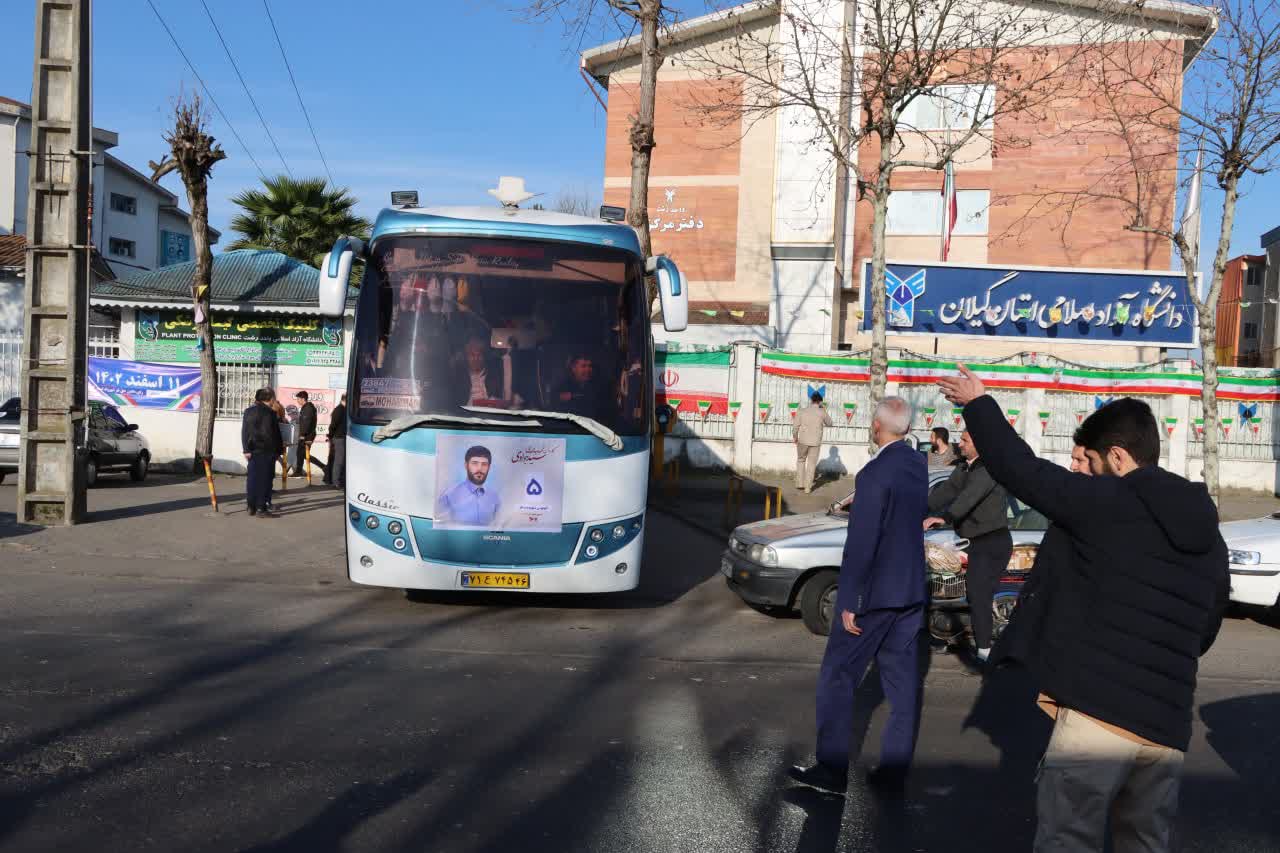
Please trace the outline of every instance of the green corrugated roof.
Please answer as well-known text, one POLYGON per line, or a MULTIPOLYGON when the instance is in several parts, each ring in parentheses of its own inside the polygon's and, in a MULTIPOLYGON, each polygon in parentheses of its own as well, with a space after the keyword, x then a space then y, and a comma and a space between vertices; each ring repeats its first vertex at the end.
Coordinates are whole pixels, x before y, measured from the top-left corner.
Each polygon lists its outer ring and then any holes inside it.
MULTIPOLYGON (((255 250, 236 250, 214 255, 213 261, 211 302, 215 304, 243 303, 264 306, 318 308, 318 269, 276 252, 255 250)), ((115 281, 102 281, 92 287, 92 296, 96 298, 126 300, 139 302, 162 301, 188 302, 196 262, 192 261, 152 270, 122 270, 115 281)), ((354 288, 348 298, 349 305, 355 294, 354 288)))

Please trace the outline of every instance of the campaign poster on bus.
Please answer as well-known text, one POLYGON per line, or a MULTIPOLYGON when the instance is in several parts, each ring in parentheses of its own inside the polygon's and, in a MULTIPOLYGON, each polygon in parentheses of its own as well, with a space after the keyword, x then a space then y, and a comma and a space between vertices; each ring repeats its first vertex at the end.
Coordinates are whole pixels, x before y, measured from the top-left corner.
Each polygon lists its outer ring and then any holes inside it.
POLYGON ((470 433, 441 433, 436 436, 436 477, 433 527, 444 530, 454 529, 559 533, 561 529, 564 486, 565 439, 515 435, 499 436, 470 433))

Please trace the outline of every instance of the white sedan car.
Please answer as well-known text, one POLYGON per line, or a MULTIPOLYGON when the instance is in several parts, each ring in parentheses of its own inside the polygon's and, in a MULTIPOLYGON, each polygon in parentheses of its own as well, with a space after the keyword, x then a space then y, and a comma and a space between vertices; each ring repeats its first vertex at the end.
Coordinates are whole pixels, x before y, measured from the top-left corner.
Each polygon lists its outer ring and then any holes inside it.
POLYGON ((1235 603, 1268 607, 1280 606, 1280 512, 1267 517, 1250 520, 1228 522, 1221 525, 1221 531, 1229 551, 1230 599, 1235 603))

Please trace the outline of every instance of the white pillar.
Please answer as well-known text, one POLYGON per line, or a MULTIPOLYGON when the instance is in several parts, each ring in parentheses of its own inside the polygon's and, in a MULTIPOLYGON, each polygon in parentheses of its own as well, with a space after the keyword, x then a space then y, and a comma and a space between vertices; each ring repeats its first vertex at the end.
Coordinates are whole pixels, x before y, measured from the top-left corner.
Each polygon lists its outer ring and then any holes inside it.
MULTIPOLYGON (((1170 400, 1170 416, 1177 418, 1177 424, 1172 436, 1169 440, 1169 448, 1168 471, 1185 476, 1189 479, 1202 479, 1199 470, 1193 473, 1189 466, 1188 446, 1195 427, 1192 421, 1192 397, 1175 393, 1170 400)), ((1159 423, 1158 427, 1162 430, 1166 428, 1164 423, 1159 423)), ((1196 403, 1198 409, 1198 399, 1196 403)))
POLYGON ((1045 390, 1041 388, 1028 388, 1023 391, 1022 427, 1021 433, 1032 451, 1038 456, 1042 456, 1044 452, 1043 441, 1044 430, 1040 423, 1039 412, 1046 408, 1045 390))
POLYGON ((730 402, 740 402, 741 406, 736 420, 733 425, 733 441, 732 470, 742 475, 750 475, 753 463, 753 433, 756 414, 756 380, 758 368, 758 349, 755 345, 739 343, 733 345, 734 380, 729 390, 730 402))

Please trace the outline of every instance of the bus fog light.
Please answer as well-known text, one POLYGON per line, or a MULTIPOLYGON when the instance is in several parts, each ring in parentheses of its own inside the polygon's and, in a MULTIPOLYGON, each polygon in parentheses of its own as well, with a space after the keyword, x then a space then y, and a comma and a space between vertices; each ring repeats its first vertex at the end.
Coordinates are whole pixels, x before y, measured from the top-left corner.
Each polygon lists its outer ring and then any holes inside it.
POLYGON ((370 515, 366 520, 365 524, 368 529, 373 530, 377 529, 379 526, 379 522, 376 516, 370 515))
POLYGON ((596 558, 599 554, 599 548, 595 545, 589 545, 585 550, 585 556, 590 559, 596 558))
POLYGON ((406 547, 406 543, 405 539, 401 538, 396 538, 393 543, 394 547, 398 550, 404 550, 406 547))
POLYGON ((590 534, 590 539, 594 542, 600 542, 604 539, 605 535, 602 529, 597 528, 592 530, 590 534))
POLYGON ((397 521, 392 521, 387 524, 387 532, 394 536, 398 536, 403 530, 403 526, 401 522, 397 521))
POLYGON ((359 511, 354 509, 350 511, 350 517, 353 522, 359 523, 361 516, 359 511))
POLYGON ((360 558, 360 563, 362 567, 367 568, 372 567, 374 560, 370 557, 366 555, 360 558))
POLYGON ((626 535, 626 531, 625 527, 620 524, 614 527, 612 533, 614 539, 619 539, 626 535))
POLYGON ((618 564, 615 568, 615 573, 620 575, 626 573, 628 569, 628 564, 624 562, 618 564))

